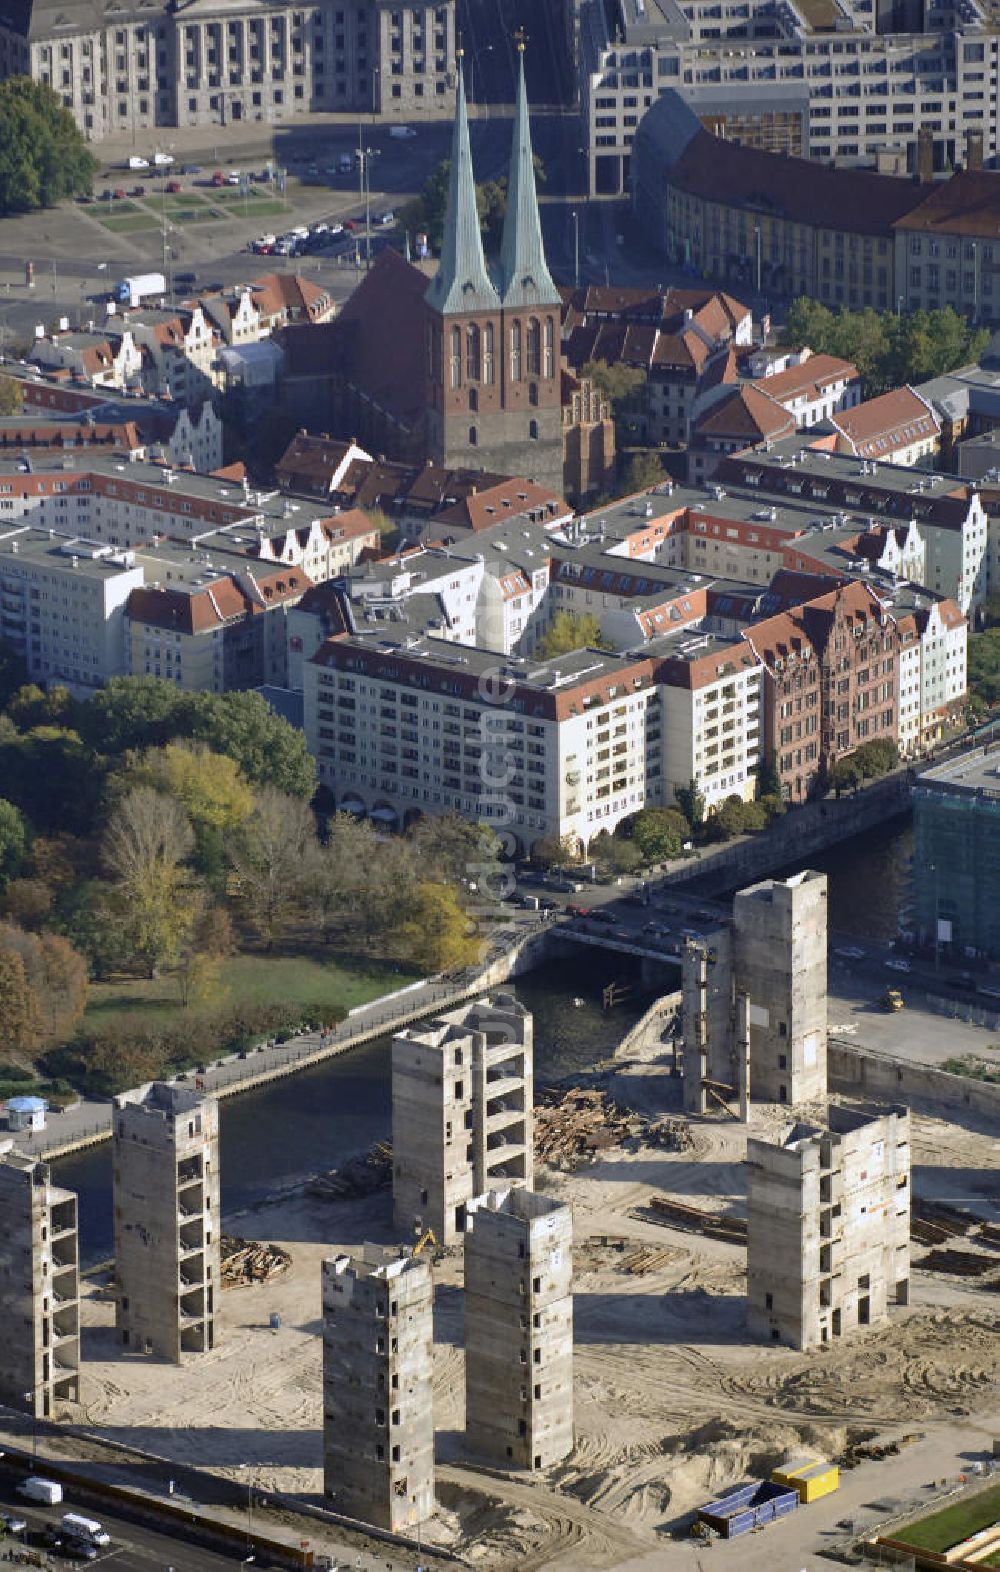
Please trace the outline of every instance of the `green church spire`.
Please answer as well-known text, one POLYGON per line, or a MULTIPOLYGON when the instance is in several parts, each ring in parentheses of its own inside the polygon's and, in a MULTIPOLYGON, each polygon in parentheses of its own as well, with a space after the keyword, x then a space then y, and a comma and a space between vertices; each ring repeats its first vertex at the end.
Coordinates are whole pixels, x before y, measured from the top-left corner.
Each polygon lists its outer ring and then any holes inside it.
POLYGON ((499 299, 488 272, 483 250, 472 163, 461 51, 458 60, 458 80, 451 157, 449 190, 440 263, 425 297, 429 305, 441 314, 492 311, 499 309, 499 299))
POLYGON ((513 141, 509 174, 507 207, 502 236, 499 275, 499 290, 503 306, 512 309, 560 304, 560 297, 548 269, 543 244, 538 207, 523 60, 524 38, 518 38, 518 78, 513 141))

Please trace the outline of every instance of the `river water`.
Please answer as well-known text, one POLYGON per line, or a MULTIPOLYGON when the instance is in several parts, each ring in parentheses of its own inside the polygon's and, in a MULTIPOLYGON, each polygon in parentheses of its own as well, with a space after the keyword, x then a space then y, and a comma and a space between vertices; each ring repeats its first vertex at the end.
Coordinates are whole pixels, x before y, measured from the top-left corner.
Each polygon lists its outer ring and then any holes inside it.
MULTIPOLYGON (((279 1188, 315 1172, 332 1167, 390 1134, 390 1039, 385 1037, 265 1086, 220 1101, 220 1166, 222 1210, 225 1215, 260 1202, 279 1188)), ((612 1050, 650 1000, 633 988, 626 1002, 605 1014, 601 994, 606 983, 623 978, 613 954, 587 947, 575 960, 554 962, 516 982, 511 989, 534 1015, 535 1084, 561 1079, 588 1068, 612 1050)), ((105 1260, 112 1252, 111 1146, 109 1142, 52 1163, 54 1181, 78 1192, 82 1264, 105 1260)))
MULTIPOLYGON (((223 1213, 227 1215, 263 1200, 280 1187, 312 1173, 332 1167, 390 1134, 389 1038, 383 1038, 294 1075, 220 1102, 220 1158, 223 1213)), ((624 976, 615 954, 588 947, 574 960, 553 962, 517 981, 512 990, 534 1014, 535 1083, 561 1079, 588 1068, 611 1051, 649 1001, 634 987, 625 1003, 606 1014, 602 1007, 603 986, 624 976)), ((828 873, 830 927, 874 940, 891 940, 908 899, 912 835, 910 821, 903 820, 869 831, 810 860, 810 865, 828 873)), ((84 1264, 107 1258, 112 1253, 111 1148, 108 1143, 53 1163, 55 1181, 79 1192, 81 1255, 84 1264)))

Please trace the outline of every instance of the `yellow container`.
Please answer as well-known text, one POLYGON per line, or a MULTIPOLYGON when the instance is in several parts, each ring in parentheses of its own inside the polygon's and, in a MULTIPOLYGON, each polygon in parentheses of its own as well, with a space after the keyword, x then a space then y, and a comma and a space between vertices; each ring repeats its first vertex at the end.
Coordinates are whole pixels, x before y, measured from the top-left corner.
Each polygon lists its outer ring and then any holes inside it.
POLYGON ((771 1478, 774 1483, 797 1489, 801 1504, 809 1504, 839 1489, 839 1470, 836 1466, 820 1460, 808 1460, 773 1470, 771 1478))

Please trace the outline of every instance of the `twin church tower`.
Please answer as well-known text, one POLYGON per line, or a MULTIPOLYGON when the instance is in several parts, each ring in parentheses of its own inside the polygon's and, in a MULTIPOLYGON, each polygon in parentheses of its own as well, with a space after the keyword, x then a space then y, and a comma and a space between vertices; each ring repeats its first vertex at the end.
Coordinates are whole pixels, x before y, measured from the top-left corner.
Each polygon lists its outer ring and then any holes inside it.
POLYGON ((560 360, 560 297, 546 264, 540 225, 523 64, 523 46, 519 46, 517 92, 506 211, 498 266, 487 268, 476 203, 463 70, 460 57, 447 208, 440 265, 425 294, 426 369, 428 382, 426 429, 429 456, 445 466, 473 468, 529 477, 561 494, 563 487, 560 360))

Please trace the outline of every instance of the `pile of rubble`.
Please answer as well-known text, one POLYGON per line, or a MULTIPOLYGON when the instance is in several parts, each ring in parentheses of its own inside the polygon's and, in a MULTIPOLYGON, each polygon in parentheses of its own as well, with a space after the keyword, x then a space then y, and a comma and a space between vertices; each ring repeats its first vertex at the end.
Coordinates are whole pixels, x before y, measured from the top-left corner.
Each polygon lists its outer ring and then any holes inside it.
POLYGON ((584 1158, 617 1145, 625 1140, 643 1137, 648 1123, 643 1117, 621 1110, 602 1089, 573 1088, 561 1093, 549 1091, 541 1094, 545 1100, 536 1106, 534 1114, 534 1140, 536 1157, 541 1161, 563 1168, 573 1168, 584 1158))
POLYGON ((278 1245, 249 1240, 234 1236, 222 1235, 220 1243, 221 1261, 221 1279, 223 1288, 267 1281, 287 1270, 291 1263, 291 1255, 278 1245))
POLYGON ((369 1196, 389 1186, 391 1182, 391 1148, 388 1143, 379 1141, 367 1152, 351 1157, 340 1167, 315 1176, 306 1183, 306 1193, 313 1197, 326 1200, 354 1199, 369 1196))

